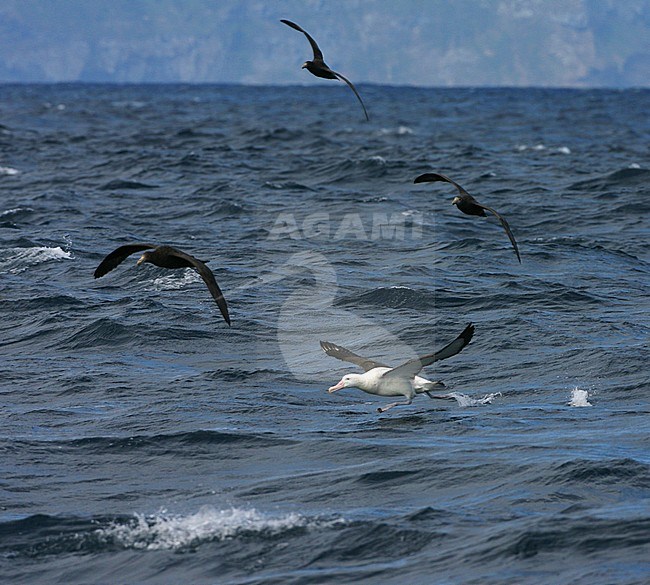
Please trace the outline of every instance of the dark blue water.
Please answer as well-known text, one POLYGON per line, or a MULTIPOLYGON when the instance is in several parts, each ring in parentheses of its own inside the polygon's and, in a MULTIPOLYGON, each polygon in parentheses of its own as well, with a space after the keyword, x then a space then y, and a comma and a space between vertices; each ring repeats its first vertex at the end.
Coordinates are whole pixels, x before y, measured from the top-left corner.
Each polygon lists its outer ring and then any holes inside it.
POLYGON ((161 86, 0 86, 0 470, 0 582, 5 583, 312 583, 641 584, 650 581, 649 276, 650 91, 415 89, 360 86, 372 120, 365 124, 358 102, 342 83, 296 88, 161 86), (390 401, 351 389, 329 395, 326 390, 354 367, 325 356, 317 342, 323 338, 393 365, 443 346, 471 321, 477 326, 474 340, 461 354, 424 371, 445 383, 455 401, 430 400, 425 396, 380 415, 375 410, 390 401), (168 271, 130 259, 98 281, 91 275, 102 258, 117 246, 133 241, 168 243, 208 261, 229 303, 233 327, 226 326, 200 278, 189 270, 168 271), (507 218, 521 249, 521 265, 495 218, 466 217, 450 204, 455 189, 442 183, 413 185, 417 174, 442 171, 507 218))

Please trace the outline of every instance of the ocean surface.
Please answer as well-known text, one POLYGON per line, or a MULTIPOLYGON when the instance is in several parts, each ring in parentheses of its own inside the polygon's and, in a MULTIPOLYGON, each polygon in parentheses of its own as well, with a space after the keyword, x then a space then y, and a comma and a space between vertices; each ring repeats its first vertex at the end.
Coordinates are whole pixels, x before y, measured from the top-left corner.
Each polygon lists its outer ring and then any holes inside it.
POLYGON ((372 120, 365 123, 360 105, 344 84, 315 82, 301 87, 46 85, 0 86, 0 583, 274 584, 646 584, 650 582, 650 433, 649 334, 650 90, 424 89, 359 85, 372 120), (392 365, 445 346, 471 321, 477 331, 461 354, 426 369, 422 374, 445 383, 449 401, 417 396, 412 404, 377 413, 390 400, 349 388, 330 395, 325 390, 357 367, 326 356, 318 343, 325 339, 392 365), (170 244, 208 262, 229 304, 233 327, 227 327, 200 277, 190 269, 165 270, 129 259, 99 280, 92 273, 105 254, 128 242, 170 244), (497 220, 463 215, 451 203, 456 190, 445 183, 412 184, 417 174, 443 172, 507 218, 521 250, 521 265, 497 220))

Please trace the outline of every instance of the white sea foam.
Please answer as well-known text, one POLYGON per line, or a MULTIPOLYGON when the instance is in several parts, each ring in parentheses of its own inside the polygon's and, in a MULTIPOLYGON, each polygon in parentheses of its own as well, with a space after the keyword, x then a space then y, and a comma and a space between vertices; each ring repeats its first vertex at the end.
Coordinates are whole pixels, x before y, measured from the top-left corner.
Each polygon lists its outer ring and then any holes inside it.
POLYGON ((8 209, 0 213, 0 217, 4 217, 16 214, 22 212, 30 212, 34 211, 33 208, 25 207, 16 207, 18 208, 14 208, 8 209))
POLYGON ((30 248, 10 248, 0 252, 0 269, 4 269, 16 274, 25 270, 30 266, 36 265, 47 261, 56 260, 73 259, 72 253, 59 247, 34 247, 30 248))
MULTIPOLYGON (((528 150, 538 151, 545 151, 550 149, 547 146, 541 143, 531 146, 524 144, 515 145, 515 149, 520 152, 528 150)), ((563 154, 571 154, 570 148, 566 146, 554 147, 556 148, 551 149, 551 152, 557 152, 563 154)))
POLYGON ((411 135, 415 133, 412 128, 405 126, 401 125, 395 128, 382 128, 377 132, 381 135, 396 135, 400 136, 405 135, 411 135))
POLYGON ((628 167, 628 168, 633 169, 639 169, 642 167, 637 163, 631 163, 628 167))
POLYGON ((201 282, 201 278, 199 274, 191 268, 187 268, 181 277, 171 274, 154 279, 153 284, 156 290, 175 290, 180 289, 190 283, 201 282))
POLYGON ((571 398, 567 405, 574 407, 582 407, 593 406, 588 400, 589 396, 587 390, 582 390, 576 387, 571 391, 571 398))
POLYGON ((15 175, 19 174, 20 170, 10 167, 0 166, 0 175, 12 176, 15 175))
POLYGON ((151 516, 136 514, 132 522, 125 524, 114 523, 95 532, 97 536, 127 548, 147 550, 172 550, 197 545, 203 542, 218 541, 234 538, 243 534, 276 535, 286 531, 298 528, 308 528, 332 526, 343 522, 343 520, 325 520, 311 519, 296 513, 291 513, 275 516, 264 514, 254 509, 243 509, 235 508, 219 510, 206 506, 194 514, 186 515, 171 515, 163 511, 151 516))
POLYGON ((469 396, 462 393, 452 392, 446 395, 456 400, 459 406, 464 407, 478 406, 485 404, 491 404, 495 398, 502 396, 501 392, 487 394, 482 398, 474 399, 469 396))

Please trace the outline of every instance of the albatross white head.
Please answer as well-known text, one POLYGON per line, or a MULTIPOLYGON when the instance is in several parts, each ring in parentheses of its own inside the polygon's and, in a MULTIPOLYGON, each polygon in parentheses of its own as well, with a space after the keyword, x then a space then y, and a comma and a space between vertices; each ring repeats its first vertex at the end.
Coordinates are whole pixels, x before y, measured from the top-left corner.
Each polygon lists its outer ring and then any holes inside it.
POLYGON ((344 388, 352 387, 361 388, 362 379, 362 375, 358 374, 347 374, 335 385, 328 389, 328 393, 332 393, 344 388))
POLYGON ((457 205, 462 201, 461 197, 457 196, 455 197, 454 197, 452 201, 452 205, 457 205))

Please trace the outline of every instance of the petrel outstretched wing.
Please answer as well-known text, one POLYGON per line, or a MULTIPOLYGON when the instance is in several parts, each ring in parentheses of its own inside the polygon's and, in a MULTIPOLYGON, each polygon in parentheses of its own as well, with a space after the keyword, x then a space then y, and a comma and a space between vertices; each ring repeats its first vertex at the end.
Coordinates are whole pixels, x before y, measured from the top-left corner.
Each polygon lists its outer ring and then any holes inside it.
POLYGON ((292 28, 301 32, 305 35, 309 42, 312 48, 313 52, 314 60, 319 61, 323 61, 323 55, 318 45, 314 39, 302 28, 298 25, 290 21, 285 19, 281 19, 281 22, 287 25, 292 28))
POLYGON ((415 178, 414 183, 433 182, 446 182, 452 184, 458 191, 461 196, 466 195, 471 197, 471 195, 460 185, 451 179, 439 173, 425 173, 415 178))
POLYGON ((521 263, 521 259, 517 244, 513 234, 508 223, 506 219, 495 210, 487 206, 481 204, 474 200, 474 203, 483 209, 490 212, 497 218, 504 229, 512 245, 517 256, 519 262, 521 263))
POLYGON ((184 252, 174 249, 169 254, 187 261, 199 274, 207 286, 209 291, 217 304, 225 321, 230 325, 230 319, 226 302, 222 292, 211 270, 207 267, 205 263, 190 255, 184 252))
POLYGON ((369 121, 369 116, 367 112, 366 108, 358 92, 354 86, 351 81, 350 81, 345 77, 341 74, 330 69, 336 76, 347 84, 354 93, 358 100, 362 106, 366 120, 369 121))
POLYGON ((134 253, 145 250, 155 248, 155 245, 138 243, 136 244, 128 244, 119 247, 107 255, 102 261, 96 269, 94 273, 94 278, 100 278, 123 262, 127 257, 134 253))

